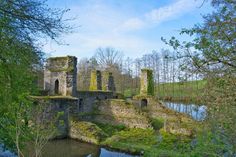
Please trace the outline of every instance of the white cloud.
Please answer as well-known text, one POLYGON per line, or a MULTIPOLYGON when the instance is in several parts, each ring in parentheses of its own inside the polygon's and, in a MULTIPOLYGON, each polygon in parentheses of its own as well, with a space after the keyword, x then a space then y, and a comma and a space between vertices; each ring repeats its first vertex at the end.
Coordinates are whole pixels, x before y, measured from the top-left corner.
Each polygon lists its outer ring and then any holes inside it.
POLYGON ((99 1, 92 0, 93 3, 89 3, 92 1, 82 1, 84 5, 74 5, 71 7, 71 15, 77 16, 79 18, 73 22, 78 26, 82 26, 77 29, 76 33, 70 34, 63 37, 63 41, 69 44, 69 46, 62 45, 62 46, 50 42, 44 46, 44 51, 51 54, 52 56, 63 55, 74 55, 80 58, 85 56, 89 57, 93 55, 96 48, 101 47, 111 46, 129 53, 124 55, 128 56, 133 57, 141 56, 145 52, 162 47, 164 47, 162 42, 157 41, 159 37, 153 39, 145 37, 135 34, 137 32, 131 33, 128 32, 134 31, 141 32, 139 29, 143 29, 155 26, 163 22, 180 16, 189 12, 194 9, 197 5, 195 0, 177 0, 173 3, 162 7, 151 10, 136 17, 134 17, 128 12, 122 12, 119 8, 115 8, 104 3, 100 3, 99 1))
POLYGON ((136 30, 144 27, 145 25, 144 21, 140 20, 142 19, 136 18, 132 18, 128 20, 123 23, 120 28, 123 30, 130 30, 128 31, 132 30, 136 30))
POLYGON ((135 29, 140 29, 148 27, 154 25, 162 23, 162 22, 170 20, 178 17, 194 9, 196 9, 199 4, 199 1, 193 0, 177 0, 177 1, 169 5, 154 9, 140 17, 137 17, 126 20, 117 30, 122 30, 129 31, 135 29))

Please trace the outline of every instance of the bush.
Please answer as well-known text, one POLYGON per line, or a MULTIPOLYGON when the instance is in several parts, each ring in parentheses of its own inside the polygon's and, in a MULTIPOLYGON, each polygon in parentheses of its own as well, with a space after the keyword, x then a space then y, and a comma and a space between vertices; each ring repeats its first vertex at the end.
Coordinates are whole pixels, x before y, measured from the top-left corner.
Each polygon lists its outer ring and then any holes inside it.
POLYGON ((160 130, 164 125, 164 120, 160 118, 155 118, 151 119, 151 124, 155 130, 160 130))

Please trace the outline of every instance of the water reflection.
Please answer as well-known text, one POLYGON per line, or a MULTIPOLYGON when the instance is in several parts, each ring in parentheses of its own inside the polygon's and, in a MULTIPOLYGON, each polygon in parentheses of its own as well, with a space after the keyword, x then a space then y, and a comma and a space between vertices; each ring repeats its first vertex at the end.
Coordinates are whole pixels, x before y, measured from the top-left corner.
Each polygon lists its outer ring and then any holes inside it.
POLYGON ((4 149, 4 145, 2 144, 0 144, 0 157, 16 157, 16 155, 8 150, 4 149))
MULTIPOLYGON (((134 155, 130 155, 125 153, 117 152, 108 150, 104 148, 101 148, 98 146, 86 143, 84 143, 69 139, 65 139, 61 140, 57 140, 51 141, 45 146, 42 157, 135 157, 134 155)), ((30 154, 30 148, 27 152, 29 153, 25 156, 32 156, 32 151, 30 154)))
POLYGON ((164 105, 168 108, 172 109, 178 112, 184 113, 189 115, 194 119, 199 121, 204 120, 204 119, 206 116, 207 111, 207 107, 203 105, 186 104, 173 102, 164 102, 164 105))

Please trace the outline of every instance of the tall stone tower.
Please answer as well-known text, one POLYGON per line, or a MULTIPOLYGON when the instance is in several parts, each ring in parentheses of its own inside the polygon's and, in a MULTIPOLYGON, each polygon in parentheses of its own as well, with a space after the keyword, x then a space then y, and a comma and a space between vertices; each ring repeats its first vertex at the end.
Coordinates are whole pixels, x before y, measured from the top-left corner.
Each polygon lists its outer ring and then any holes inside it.
POLYGON ((110 91, 115 92, 116 90, 115 85, 114 78, 111 72, 106 71, 104 72, 103 73, 102 90, 105 91, 110 91))
POLYGON ((70 96, 74 96, 76 95, 77 79, 76 80, 77 74, 77 67, 76 69, 77 62, 77 58, 73 56, 66 56, 64 57, 54 57, 47 59, 47 61, 44 73, 44 89, 48 91, 49 91, 49 95, 55 95, 70 96))
POLYGON ((140 94, 143 95, 148 95, 153 96, 154 94, 154 84, 153 75, 153 71, 150 69, 141 69, 141 83, 140 94))
POLYGON ((89 90, 91 91, 102 90, 102 76, 101 71, 97 70, 92 70, 91 73, 90 87, 89 90))

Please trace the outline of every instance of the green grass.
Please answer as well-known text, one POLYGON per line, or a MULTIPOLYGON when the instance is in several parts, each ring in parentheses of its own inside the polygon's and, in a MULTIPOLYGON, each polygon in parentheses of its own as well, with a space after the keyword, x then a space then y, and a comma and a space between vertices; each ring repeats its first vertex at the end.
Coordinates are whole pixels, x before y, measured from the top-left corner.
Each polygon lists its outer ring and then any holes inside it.
POLYGON ((154 130, 148 129, 132 128, 134 129, 123 130, 119 132, 118 132, 111 137, 106 139, 103 143, 103 144, 111 147, 129 152, 136 153, 146 150, 151 148, 151 146, 156 144, 157 142, 157 138, 156 138, 154 130))
POLYGON ((107 138, 102 144, 110 147, 129 152, 134 153, 139 153, 137 154, 143 153, 143 155, 148 157, 151 156, 164 156, 168 157, 171 156, 187 156, 187 154, 191 151, 190 148, 190 143, 191 139, 188 137, 183 136, 175 135, 161 131, 160 132, 156 132, 152 129, 148 129, 132 128, 133 129, 128 129, 117 132, 111 137, 107 138))
POLYGON ((155 89, 156 93, 155 95, 159 98, 164 100, 181 101, 199 102, 201 101, 201 97, 203 93, 205 85, 207 84, 206 80, 201 80, 197 81, 192 81, 173 83, 166 83, 157 85, 155 89))

